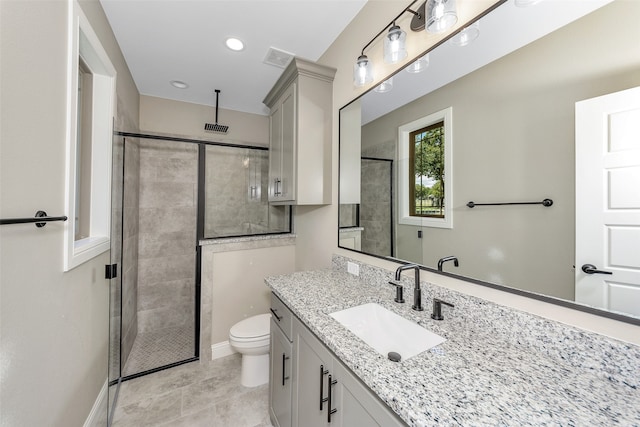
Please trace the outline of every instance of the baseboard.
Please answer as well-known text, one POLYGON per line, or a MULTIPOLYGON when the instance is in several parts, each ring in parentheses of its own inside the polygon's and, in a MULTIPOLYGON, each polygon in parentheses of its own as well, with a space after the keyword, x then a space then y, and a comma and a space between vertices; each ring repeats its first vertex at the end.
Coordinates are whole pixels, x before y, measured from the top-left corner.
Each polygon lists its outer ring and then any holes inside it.
POLYGON ((90 412, 84 424, 84 427, 93 427, 104 426, 106 425, 108 406, 108 380, 106 380, 98 395, 90 412))
POLYGON ((211 346, 212 360, 228 356, 236 353, 232 348, 228 340, 220 343, 212 344, 211 346))

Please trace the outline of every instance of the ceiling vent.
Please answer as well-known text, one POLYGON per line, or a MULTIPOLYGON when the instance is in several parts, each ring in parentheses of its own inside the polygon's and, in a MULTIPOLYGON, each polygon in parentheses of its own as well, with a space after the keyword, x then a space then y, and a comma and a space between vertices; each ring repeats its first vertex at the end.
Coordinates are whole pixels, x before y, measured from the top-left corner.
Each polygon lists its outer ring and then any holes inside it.
POLYGON ((281 68, 285 68, 290 62, 294 55, 290 53, 271 47, 270 46, 263 61, 266 64, 281 68))

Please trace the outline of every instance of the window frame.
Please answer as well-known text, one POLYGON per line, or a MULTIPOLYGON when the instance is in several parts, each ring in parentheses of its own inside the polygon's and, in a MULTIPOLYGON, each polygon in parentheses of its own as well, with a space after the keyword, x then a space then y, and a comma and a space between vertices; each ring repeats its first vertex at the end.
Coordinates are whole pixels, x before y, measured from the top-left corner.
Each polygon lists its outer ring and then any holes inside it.
MULTIPOLYGON (((444 128, 444 121, 439 121, 428 126, 413 131, 409 133, 409 171, 407 179, 415 181, 415 135, 419 133, 425 133, 436 128, 444 128)), ((415 190, 415 186, 408 185, 409 197, 409 215, 412 217, 437 218, 444 218, 444 214, 420 214, 416 213, 415 190)), ((446 148, 443 144, 442 149, 446 151, 446 148)), ((446 199, 446 188, 444 188, 445 196, 446 199)), ((443 162, 444 164, 444 157, 443 162)))
POLYGON ((397 175, 398 189, 398 224, 440 228, 453 228, 453 211, 452 207, 453 193, 453 160, 453 141, 452 122, 453 108, 449 107, 400 126, 398 130, 398 171, 397 175), (410 208, 411 184, 415 190, 415 179, 410 183, 410 170, 414 168, 410 164, 410 147, 412 143, 410 137, 411 133, 440 122, 444 122, 444 188, 445 196, 444 217, 424 216, 412 216, 410 208))
POLYGON ((113 124, 115 113, 115 99, 116 71, 98 37, 76 1, 71 1, 69 5, 67 93, 67 115, 65 184, 65 211, 69 220, 65 222, 64 255, 64 271, 68 271, 105 252, 110 249, 111 187, 111 176, 113 124), (78 137, 78 85, 80 57, 92 73, 91 100, 91 140, 90 173, 91 177, 89 201, 89 235, 76 241, 76 205, 81 202, 78 198, 76 156, 79 142, 78 137))

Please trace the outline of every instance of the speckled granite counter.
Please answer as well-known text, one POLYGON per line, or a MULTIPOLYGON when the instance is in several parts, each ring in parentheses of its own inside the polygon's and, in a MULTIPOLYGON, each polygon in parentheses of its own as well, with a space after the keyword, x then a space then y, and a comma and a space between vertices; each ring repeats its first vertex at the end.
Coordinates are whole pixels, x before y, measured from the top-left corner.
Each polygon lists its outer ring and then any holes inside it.
MULTIPOLYGON (((411 311, 410 297, 404 305, 393 302, 394 288, 386 283, 392 278, 392 272, 361 264, 360 278, 346 273, 346 257, 334 257, 334 268, 267 278, 266 283, 314 333, 369 387, 410 426, 452 425, 475 426, 640 426, 640 348, 422 282, 424 312, 411 311), (381 356, 327 314, 368 302, 375 302, 448 339, 442 345, 396 364, 381 356), (433 296, 455 304, 455 309, 444 308, 444 321, 431 320, 430 307, 433 296)), ((408 279, 404 285, 408 295, 412 295, 412 285, 408 279)))

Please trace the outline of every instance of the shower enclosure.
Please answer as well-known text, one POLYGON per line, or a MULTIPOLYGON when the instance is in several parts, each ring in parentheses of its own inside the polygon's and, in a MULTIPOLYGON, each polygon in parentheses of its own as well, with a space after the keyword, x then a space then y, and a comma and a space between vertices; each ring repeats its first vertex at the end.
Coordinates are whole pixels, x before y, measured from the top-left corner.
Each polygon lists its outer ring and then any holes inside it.
POLYGON ((207 239, 248 236, 260 234, 288 233, 291 229, 291 207, 270 206, 267 199, 268 169, 268 151, 266 147, 256 147, 170 137, 118 132, 114 138, 114 169, 112 211, 113 220, 112 231, 119 273, 111 292, 111 335, 109 377, 111 385, 162 369, 198 359, 200 336, 200 240, 207 239))

